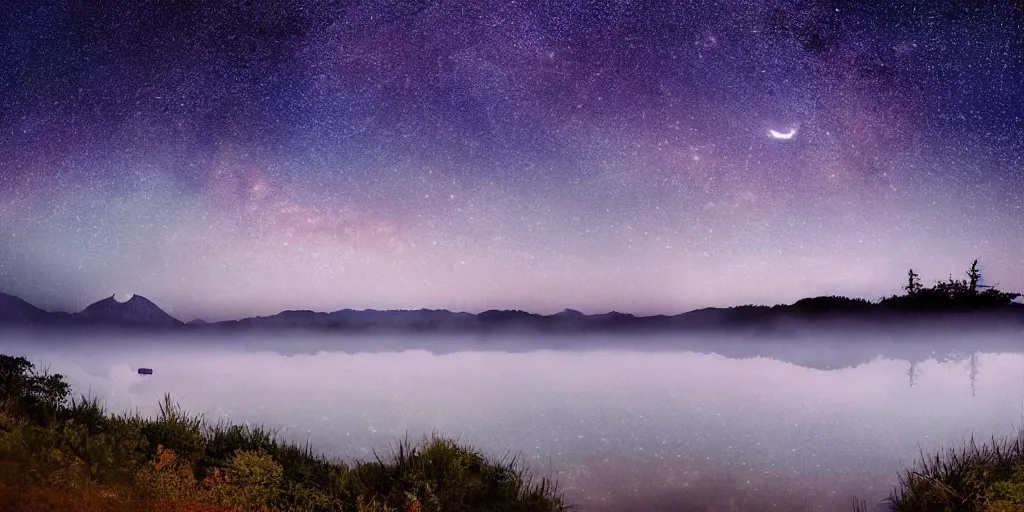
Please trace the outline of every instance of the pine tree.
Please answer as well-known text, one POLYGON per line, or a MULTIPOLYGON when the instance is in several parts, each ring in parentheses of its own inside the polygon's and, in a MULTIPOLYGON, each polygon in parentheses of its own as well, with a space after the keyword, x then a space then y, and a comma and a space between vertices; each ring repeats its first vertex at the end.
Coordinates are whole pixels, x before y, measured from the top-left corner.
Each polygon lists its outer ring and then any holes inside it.
POLYGON ((920 280, 920 276, 911 268, 908 273, 908 283, 904 286, 904 290, 906 290, 909 295, 913 295, 920 291, 922 287, 920 280))
POLYGON ((980 271, 977 269, 978 261, 979 260, 975 259, 972 264, 970 270, 966 273, 969 279, 969 286, 968 293, 973 294, 977 293, 977 287, 981 277, 980 271))

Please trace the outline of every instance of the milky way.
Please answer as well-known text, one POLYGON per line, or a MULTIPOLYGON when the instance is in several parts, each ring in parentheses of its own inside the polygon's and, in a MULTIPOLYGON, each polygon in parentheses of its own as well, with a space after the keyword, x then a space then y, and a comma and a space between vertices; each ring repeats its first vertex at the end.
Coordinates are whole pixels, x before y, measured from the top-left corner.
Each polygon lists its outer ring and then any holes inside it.
POLYGON ((113 293, 142 293, 180 318, 216 319, 276 312, 283 309, 413 308, 561 310, 675 313, 701 306, 789 302, 803 296, 835 293, 873 298, 896 292, 910 266, 929 280, 961 273, 976 256, 989 280, 1007 289, 1024 290, 1024 12, 1010 2, 905 2, 894 8, 869 2, 486 2, 176 1, 42 2, 9 1, 0 21, 0 289, 49 308, 73 310, 113 293))

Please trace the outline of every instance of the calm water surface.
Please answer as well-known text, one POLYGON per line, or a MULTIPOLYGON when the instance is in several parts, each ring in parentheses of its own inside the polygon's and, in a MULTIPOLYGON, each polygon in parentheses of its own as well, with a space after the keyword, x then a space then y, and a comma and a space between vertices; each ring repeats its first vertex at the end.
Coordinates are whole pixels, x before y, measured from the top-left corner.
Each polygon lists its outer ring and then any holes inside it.
POLYGON ((97 394, 114 410, 136 409, 154 415, 163 393, 171 393, 189 412, 277 428, 284 439, 305 442, 333 457, 366 459, 408 433, 413 439, 434 432, 462 440, 493 456, 520 452, 537 473, 558 478, 566 494, 584 510, 849 510, 854 495, 872 501, 885 497, 896 482, 896 470, 913 463, 922 448, 927 452, 970 436, 1009 436, 1020 423, 1024 393, 1024 355, 1012 350, 1020 335, 1003 333, 982 339, 922 337, 893 344, 891 339, 774 341, 733 339, 710 345, 726 355, 690 343, 658 344, 654 350, 630 340, 605 340, 596 349, 546 350, 543 345, 566 346, 564 342, 506 339, 493 346, 529 346, 531 350, 514 353, 479 349, 434 355, 422 338, 359 341, 360 350, 379 345, 383 352, 351 353, 351 341, 266 338, 256 344, 234 340, 44 339, 25 335, 0 337, 1 352, 27 355, 33 362, 65 375, 77 392, 97 394), (138 366, 153 367, 153 376, 138 376, 138 366), (286 348, 305 345, 306 354, 286 348), (966 351, 984 345, 995 349, 966 351))

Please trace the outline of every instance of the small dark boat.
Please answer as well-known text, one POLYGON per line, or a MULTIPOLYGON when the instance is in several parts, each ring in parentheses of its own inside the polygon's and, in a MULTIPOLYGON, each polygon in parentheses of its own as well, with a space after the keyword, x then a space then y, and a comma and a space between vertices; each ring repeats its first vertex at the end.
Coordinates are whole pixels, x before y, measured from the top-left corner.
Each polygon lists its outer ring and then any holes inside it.
POLYGON ((143 375, 151 375, 153 374, 153 370, 149 368, 139 368, 138 370, 138 374, 143 375))

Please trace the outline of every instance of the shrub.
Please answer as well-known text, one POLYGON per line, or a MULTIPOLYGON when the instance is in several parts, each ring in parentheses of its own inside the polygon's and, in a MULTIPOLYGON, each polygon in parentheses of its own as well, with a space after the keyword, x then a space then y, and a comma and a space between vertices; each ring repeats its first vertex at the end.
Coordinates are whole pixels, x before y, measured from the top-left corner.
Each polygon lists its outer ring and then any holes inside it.
POLYGON ((60 374, 50 374, 46 371, 37 372, 33 364, 23 357, 0 355, 0 400, 6 402, 18 412, 37 422, 46 423, 52 421, 59 408, 64 405, 70 393, 70 387, 60 374))
POLYGON ((165 448, 161 445, 157 449, 157 453, 154 459, 145 467, 139 470, 136 477, 136 484, 138 497, 151 500, 182 501, 203 501, 204 498, 209 499, 209 495, 205 493, 193 476, 192 466, 185 460, 179 457, 174 450, 165 448))
POLYGON ((565 506, 554 485, 545 478, 535 483, 516 458, 506 459, 496 463, 489 461, 472 449, 449 440, 433 437, 421 447, 415 447, 407 440, 400 442, 387 462, 379 457, 376 462, 360 464, 342 476, 346 486, 353 489, 358 496, 367 496, 388 506, 403 510, 411 507, 423 511, 527 510, 531 511, 566 510, 565 506))
MULTIPOLYGON (((901 476, 899 485, 889 499, 896 510, 910 512, 951 511, 1024 511, 1024 447, 1019 440, 994 440, 979 446, 973 438, 959 446, 947 449, 931 457, 922 456, 920 462, 901 476)), ((860 511, 864 507, 854 507, 860 511)))
POLYGON ((135 423, 148 442, 150 451, 147 455, 151 457, 156 456, 158 447, 174 450, 178 457, 182 457, 191 463, 198 461, 205 453, 206 443, 206 438, 204 434, 204 417, 200 415, 192 416, 184 412, 168 393, 159 405, 159 416, 154 419, 142 419, 138 416, 128 419, 128 423, 135 423))
POLYGON ((281 495, 281 487, 284 482, 282 466, 266 453, 247 451, 238 451, 224 470, 224 478, 215 489, 222 503, 248 510, 271 510, 277 505, 281 495))

